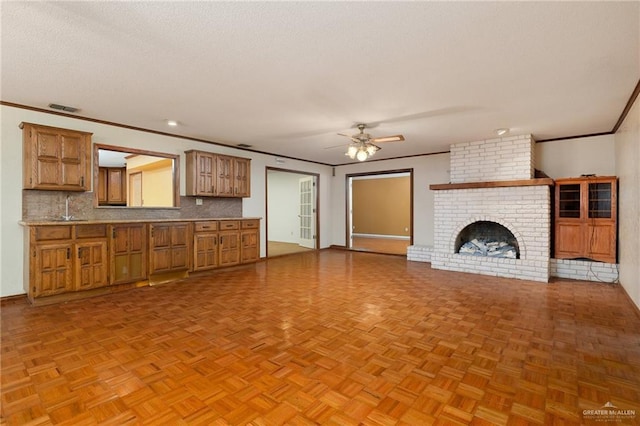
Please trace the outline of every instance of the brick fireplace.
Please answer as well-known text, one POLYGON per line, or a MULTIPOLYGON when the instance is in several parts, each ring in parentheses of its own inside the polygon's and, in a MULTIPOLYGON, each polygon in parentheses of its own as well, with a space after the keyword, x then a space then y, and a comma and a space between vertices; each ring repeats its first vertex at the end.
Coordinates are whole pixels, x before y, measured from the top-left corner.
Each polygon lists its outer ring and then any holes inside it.
POLYGON ((434 193, 434 245, 430 263, 433 268, 488 275, 548 282, 550 274, 551 209, 550 194, 551 179, 535 179, 534 141, 530 135, 524 135, 451 145, 451 184, 430 185, 434 193), (478 222, 496 223, 513 235, 518 251, 517 258, 506 258, 458 253, 461 232, 470 225, 478 222))

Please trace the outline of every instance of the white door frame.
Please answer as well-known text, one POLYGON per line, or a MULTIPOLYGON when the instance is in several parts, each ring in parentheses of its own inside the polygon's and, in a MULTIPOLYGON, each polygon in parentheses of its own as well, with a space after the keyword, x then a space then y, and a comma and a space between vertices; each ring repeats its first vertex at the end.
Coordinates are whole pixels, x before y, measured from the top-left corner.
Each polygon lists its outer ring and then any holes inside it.
MULTIPOLYGON (((315 232, 312 248, 317 250, 320 246, 320 206, 319 202, 320 184, 320 175, 317 173, 266 166, 265 169, 265 229, 266 251, 266 257, 269 257, 268 248, 269 237, 268 239, 269 205, 269 195, 268 191, 269 177, 269 172, 278 172, 295 174, 314 177, 315 189, 313 196, 313 201, 315 209, 314 214, 313 224, 315 232)), ((291 207, 296 210, 296 215, 299 215, 299 204, 291 207)))

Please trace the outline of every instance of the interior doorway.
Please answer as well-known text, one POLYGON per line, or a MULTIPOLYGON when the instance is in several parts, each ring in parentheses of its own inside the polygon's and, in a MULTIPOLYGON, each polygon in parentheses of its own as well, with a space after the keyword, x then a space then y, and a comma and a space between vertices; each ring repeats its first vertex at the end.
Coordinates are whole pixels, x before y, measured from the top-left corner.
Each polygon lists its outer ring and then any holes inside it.
POLYGON ((347 248, 354 250, 391 254, 406 255, 407 247, 413 243, 413 169, 404 169, 389 171, 347 175, 347 213, 346 234, 347 248))
POLYGON ((319 231, 318 197, 319 175, 316 174, 285 169, 266 167, 266 221, 267 257, 277 256, 314 250, 319 247, 318 235, 319 231))

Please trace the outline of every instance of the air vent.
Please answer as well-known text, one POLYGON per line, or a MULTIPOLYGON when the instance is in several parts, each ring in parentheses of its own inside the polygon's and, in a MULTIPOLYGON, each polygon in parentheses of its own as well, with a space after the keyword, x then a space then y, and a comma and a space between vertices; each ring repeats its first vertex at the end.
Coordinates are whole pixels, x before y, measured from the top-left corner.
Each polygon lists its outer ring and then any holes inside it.
POLYGON ((244 148, 248 148, 252 147, 252 145, 241 143, 242 144, 237 144, 238 147, 244 148))
POLYGON ((78 111, 78 108, 51 103, 49 106, 50 108, 59 110, 67 112, 74 113, 78 111))

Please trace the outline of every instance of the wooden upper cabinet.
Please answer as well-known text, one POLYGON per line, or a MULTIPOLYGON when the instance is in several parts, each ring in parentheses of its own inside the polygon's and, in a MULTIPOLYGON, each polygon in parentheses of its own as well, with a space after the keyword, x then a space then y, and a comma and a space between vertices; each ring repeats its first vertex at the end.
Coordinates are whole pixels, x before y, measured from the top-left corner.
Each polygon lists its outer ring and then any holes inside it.
POLYGON ((555 180, 555 240, 555 250, 554 257, 561 259, 578 259, 583 258, 612 263, 616 263, 617 255, 617 177, 585 177, 583 178, 561 179, 555 180))
POLYGON ((235 196, 242 197, 250 197, 250 159, 238 158, 234 158, 234 180, 235 178, 234 188, 235 196))
POLYGON ((88 191, 91 187, 90 174, 91 164, 90 157, 91 133, 58 128, 28 123, 20 123, 23 131, 23 188, 28 189, 79 191, 88 191))
POLYGON ((234 196, 234 186, 233 163, 233 158, 226 156, 216 156, 216 195, 223 197, 230 197, 234 196))
POLYGON ((186 151, 186 194, 193 196, 216 196, 216 155, 210 153, 198 151, 186 151))
POLYGON ((98 195, 98 201, 99 205, 126 205, 127 199, 126 183, 127 179, 126 168, 114 167, 99 167, 97 187, 98 195))
POLYGON ((191 150, 186 152, 186 195, 191 196, 236 197, 250 197, 250 159, 221 155, 201 151, 191 150))

